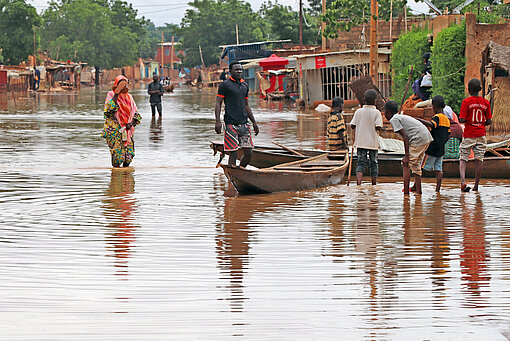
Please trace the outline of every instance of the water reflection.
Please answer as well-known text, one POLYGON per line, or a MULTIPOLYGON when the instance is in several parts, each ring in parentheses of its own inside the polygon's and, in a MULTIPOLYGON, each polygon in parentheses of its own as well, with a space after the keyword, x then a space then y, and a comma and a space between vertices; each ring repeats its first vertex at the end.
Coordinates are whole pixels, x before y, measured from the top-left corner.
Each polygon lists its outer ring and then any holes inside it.
POLYGON ((162 119, 162 115, 158 115, 157 119, 154 114, 151 119, 149 133, 149 139, 156 145, 160 144, 163 140, 162 119))
POLYGON ((249 226, 248 223, 253 214, 257 211, 257 205, 250 205, 247 207, 243 199, 238 197, 233 197, 225 199, 223 210, 224 218, 224 222, 217 226, 216 247, 218 266, 222 274, 228 278, 230 284, 227 286, 230 292, 230 306, 232 312, 241 312, 246 298, 243 292, 243 284, 245 273, 248 267, 249 259, 250 242, 253 237, 253 232, 249 226))
POLYGON ((466 302, 473 307, 485 307, 487 298, 486 292, 483 288, 489 286, 490 278, 487 269, 487 264, 489 257, 487 250, 487 243, 485 233, 485 219, 483 211, 483 204, 479 193, 475 193, 475 201, 474 205, 466 202, 466 195, 462 195, 460 199, 460 218, 463 228, 463 246, 460 256, 462 261, 460 261, 463 284, 467 294, 466 302))
POLYGON ((446 300, 448 291, 447 282, 450 278, 448 274, 450 271, 449 256, 450 258, 450 246, 449 233, 446 227, 447 221, 446 222, 445 206, 448 203, 443 200, 442 194, 436 194, 435 198, 431 201, 430 205, 427 209, 427 213, 425 220, 428 232, 427 244, 431 246, 431 280, 433 287, 433 294, 435 298, 434 304, 442 303, 446 300))
POLYGON ((134 192, 135 184, 133 176, 133 168, 129 167, 126 168, 112 169, 110 183, 103 200, 103 214, 108 220, 106 240, 107 248, 113 252, 115 272, 116 275, 128 276, 128 262, 132 255, 132 244, 136 239, 135 233, 137 229, 133 215, 137 205, 136 200, 131 196, 134 192))

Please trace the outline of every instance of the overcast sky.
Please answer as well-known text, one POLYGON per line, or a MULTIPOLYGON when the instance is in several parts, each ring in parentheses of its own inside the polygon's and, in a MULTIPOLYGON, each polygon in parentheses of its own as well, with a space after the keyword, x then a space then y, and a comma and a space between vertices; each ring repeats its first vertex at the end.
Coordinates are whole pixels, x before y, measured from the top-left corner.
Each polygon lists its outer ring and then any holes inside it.
MULTIPOLYGON (((167 23, 180 24, 182 18, 185 12, 188 7, 185 0, 127 0, 127 2, 132 4, 134 8, 138 10, 139 16, 144 16, 152 21, 157 26, 161 26, 167 23)), ((49 1, 43 0, 28 0, 38 11, 40 14, 48 5, 49 1)), ((423 3, 416 4, 413 0, 408 1, 409 6, 417 12, 425 13, 428 11, 428 7, 423 3)), ((284 5, 288 5, 297 10, 299 5, 299 0, 279 0, 278 3, 284 5)), ((258 11, 264 0, 248 0, 254 10, 258 11)), ((307 1, 303 0, 303 6, 307 7, 307 1)))

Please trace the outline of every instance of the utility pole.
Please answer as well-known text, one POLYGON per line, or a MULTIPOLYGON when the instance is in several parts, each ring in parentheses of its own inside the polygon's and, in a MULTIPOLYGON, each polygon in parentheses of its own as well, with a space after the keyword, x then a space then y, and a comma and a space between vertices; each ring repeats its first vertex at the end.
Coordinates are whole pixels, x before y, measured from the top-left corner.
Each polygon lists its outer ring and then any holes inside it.
POLYGON ((238 25, 236 22, 236 44, 239 45, 239 34, 238 29, 238 25))
POLYGON ((36 32, 36 28, 34 24, 33 26, 33 51, 34 49, 33 56, 33 65, 35 68, 36 64, 36 32))
MULTIPOLYGON (((171 43, 170 60, 170 67, 172 71, 173 69, 173 65, 174 49, 174 37, 172 34, 171 43)), ((171 75, 170 76, 171 78, 171 75)))
MULTIPOLYGON (((324 22, 322 22, 322 31, 321 29, 322 35, 322 51, 325 51, 326 49, 326 38, 324 35, 324 34, 326 27, 326 23, 324 22)), ((326 0, 322 0, 322 14, 324 15, 326 11, 326 0)))
POLYGON ((302 7, 302 0, 299 0, 299 52, 302 53, 303 44, 302 33, 303 14, 302 7))
POLYGON ((161 31, 161 64, 161 70, 160 77, 164 76, 163 75, 164 59, 164 31, 161 31))
POLYGON ((377 0, 371 0, 371 10, 370 33, 370 75, 372 78, 375 85, 378 86, 378 47, 377 34, 377 30, 378 6, 377 0))

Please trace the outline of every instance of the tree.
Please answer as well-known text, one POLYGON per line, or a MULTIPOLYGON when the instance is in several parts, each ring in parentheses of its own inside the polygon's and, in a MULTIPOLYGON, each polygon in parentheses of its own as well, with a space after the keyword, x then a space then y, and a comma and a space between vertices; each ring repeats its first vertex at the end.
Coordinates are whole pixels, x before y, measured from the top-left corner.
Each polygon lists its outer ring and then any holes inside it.
POLYGON ((141 58, 154 58, 156 54, 156 50, 161 42, 161 32, 165 33, 164 34, 164 42, 171 42, 173 35, 174 37, 174 42, 177 43, 180 37, 180 28, 174 24, 170 24, 166 23, 165 26, 157 27, 151 22, 144 26, 145 31, 145 38, 141 41, 140 46, 140 54, 141 58))
POLYGON ((217 64, 221 53, 219 45, 236 44, 236 24, 238 25, 239 41, 243 43, 263 40, 267 37, 268 31, 268 26, 257 13, 253 11, 250 4, 241 0, 195 0, 187 4, 193 8, 187 10, 181 24, 181 38, 180 43, 186 54, 184 61, 185 65, 192 66, 202 64, 199 50, 200 45, 205 65, 217 64))
POLYGON ((144 34, 146 30, 140 29, 136 26, 143 23, 144 19, 137 21, 136 14, 131 6, 121 10, 122 4, 127 4, 121 1, 114 1, 110 3, 105 1, 75 0, 67 0, 60 3, 52 2, 49 7, 43 14, 44 23, 43 32, 43 40, 46 47, 54 58, 58 55, 62 59, 77 60, 83 61, 95 66, 105 68, 119 67, 131 64, 137 59, 140 36, 144 34))
MULTIPOLYGON (((423 54, 432 51, 428 39, 428 34, 433 32, 417 27, 410 31, 401 35, 393 46, 391 58, 391 67, 393 72, 392 81, 392 98, 396 100, 399 104, 404 94, 409 77, 409 72, 413 66, 413 74, 411 77, 411 81, 413 81, 420 76, 424 69, 423 54)), ((408 96, 411 93, 409 88, 408 96)))
MULTIPOLYGON (((276 39, 291 39, 293 43, 299 43, 299 11, 293 11, 290 6, 284 6, 275 2, 268 1, 263 3, 259 12, 263 18, 269 23, 270 27, 271 36, 276 39)), ((309 15, 305 13, 306 18, 303 23, 303 43, 308 44, 316 44, 319 36, 319 26, 316 20, 309 15)))
MULTIPOLYGON (((369 22, 371 13, 370 0, 334 0, 331 5, 331 7, 327 9, 325 14, 320 16, 321 20, 326 23, 325 36, 333 39, 338 37, 338 31, 348 31, 353 27, 369 22)), ((375 19, 388 21, 390 18, 390 13, 393 12, 393 17, 397 13, 401 13, 406 3, 406 0, 397 0, 393 1, 389 0, 379 0, 379 16, 375 19)))
MULTIPOLYGON (((3 49, 1 53, 6 64, 17 64, 24 60, 26 60, 29 54, 33 53, 34 45, 34 27, 39 27, 41 24, 41 20, 34 7, 28 4, 23 0, 0 0, 0 48, 3 49)), ((36 45, 38 45, 40 39, 38 30, 36 30, 36 45)))
MULTIPOLYGON (((322 13, 322 0, 308 0, 308 3, 310 7, 311 13, 314 15, 318 15, 322 13)), ((326 0, 326 8, 331 8, 332 4, 334 0, 326 0)))

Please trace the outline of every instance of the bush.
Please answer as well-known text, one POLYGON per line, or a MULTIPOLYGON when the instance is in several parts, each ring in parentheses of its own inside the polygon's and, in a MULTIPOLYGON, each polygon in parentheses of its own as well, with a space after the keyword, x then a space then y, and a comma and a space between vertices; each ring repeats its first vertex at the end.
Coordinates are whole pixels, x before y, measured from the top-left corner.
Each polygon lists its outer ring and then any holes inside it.
POLYGON ((459 113, 460 106, 462 101, 465 97, 465 91, 464 80, 465 68, 466 27, 464 22, 460 25, 455 25, 445 29, 440 32, 435 40, 432 50, 432 63, 433 95, 442 95, 445 99, 446 104, 451 106, 456 113, 459 113))
POLYGON ((413 30, 401 35, 399 39, 394 43, 391 59, 391 66, 393 71, 392 92, 392 98, 399 103, 402 99, 408 79, 411 66, 413 66, 414 70, 407 94, 408 97, 412 92, 411 86, 413 81, 421 76, 424 66, 422 57, 425 52, 430 52, 430 47, 427 36, 431 31, 426 30, 419 28, 413 28, 413 30))

